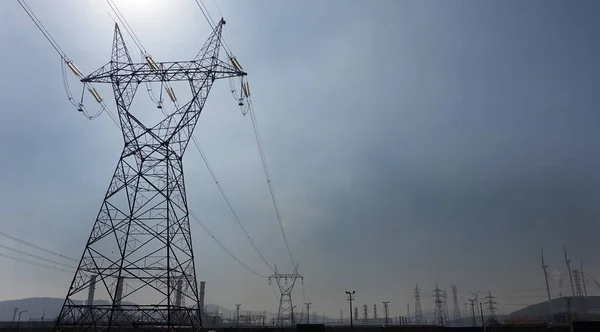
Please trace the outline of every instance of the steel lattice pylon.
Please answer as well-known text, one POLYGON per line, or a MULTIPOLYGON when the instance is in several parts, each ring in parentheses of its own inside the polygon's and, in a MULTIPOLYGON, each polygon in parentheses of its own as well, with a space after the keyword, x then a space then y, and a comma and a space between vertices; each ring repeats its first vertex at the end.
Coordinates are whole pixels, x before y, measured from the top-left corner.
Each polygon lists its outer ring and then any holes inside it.
POLYGON ((301 279, 303 283, 303 277, 298 273, 297 264, 293 274, 280 274, 275 266, 275 273, 269 277, 269 283, 275 278, 280 292, 280 300, 277 319, 278 326, 295 325, 294 314, 294 308, 291 295, 297 279, 301 279))
POLYGON ((115 27, 111 62, 83 79, 83 83, 112 83, 120 124, 125 142, 123 151, 56 323, 56 328, 62 330, 124 330, 146 326, 161 327, 169 331, 182 326, 191 331, 202 328, 199 299, 183 174, 182 158, 214 80, 246 75, 239 66, 231 65, 218 59, 222 28, 225 22, 221 19, 194 60, 181 62, 155 62, 149 58, 147 62, 133 63, 118 26, 115 27), (139 84, 145 82, 166 82, 170 81, 189 81, 192 94, 191 99, 153 127, 146 127, 129 110, 139 84), (94 301, 95 297, 109 301, 105 304, 94 301))

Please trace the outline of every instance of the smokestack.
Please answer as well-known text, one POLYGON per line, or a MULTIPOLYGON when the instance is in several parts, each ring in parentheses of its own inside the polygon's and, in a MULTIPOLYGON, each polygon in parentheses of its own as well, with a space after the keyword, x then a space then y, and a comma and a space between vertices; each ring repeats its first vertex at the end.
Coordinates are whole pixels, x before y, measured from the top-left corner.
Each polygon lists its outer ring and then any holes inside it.
POLYGON ((183 280, 181 276, 177 282, 177 287, 176 296, 175 305, 179 307, 182 305, 182 296, 183 296, 182 292, 183 284, 183 280))
POLYGON ((87 305, 91 306, 92 304, 93 306, 95 289, 97 275, 95 274, 90 277, 90 283, 88 291, 88 294, 87 305))
POLYGON ((122 276, 118 278, 117 283, 115 295, 115 300, 114 302, 115 306, 120 307, 121 303, 122 296, 123 286, 124 277, 122 276))
POLYGON ((204 314, 205 308, 204 302, 205 300, 205 286, 206 282, 205 281, 201 281, 200 284, 200 297, 199 302, 200 300, 199 306, 200 304, 200 310, 201 314, 204 314))

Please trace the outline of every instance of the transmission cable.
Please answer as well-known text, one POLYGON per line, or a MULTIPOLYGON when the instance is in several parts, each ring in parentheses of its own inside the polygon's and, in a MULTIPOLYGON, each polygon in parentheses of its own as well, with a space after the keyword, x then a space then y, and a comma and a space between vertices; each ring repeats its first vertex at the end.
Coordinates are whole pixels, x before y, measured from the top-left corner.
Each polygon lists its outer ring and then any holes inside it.
POLYGON ((69 273, 73 273, 76 271, 61 269, 63 268, 59 268, 35 262, 20 258, 5 254, 1 253, 0 252, 0 257, 4 257, 17 261, 23 262, 45 268, 52 269, 69 273))
POLYGON ((286 236, 280 212, 276 201, 271 179, 268 168, 264 151, 261 141, 257 123, 254 110, 250 99, 248 99, 249 108, 249 112, 251 116, 254 131, 263 167, 270 193, 271 198, 275 212, 286 248, 293 265, 296 266, 296 263, 294 259, 286 236))
MULTIPOLYGON (((258 248, 243 225, 238 215, 224 191, 205 155, 198 143, 194 134, 192 134, 192 139, 193 143, 200 154, 220 193, 227 205, 234 218, 240 227, 253 248, 270 270, 274 272, 273 268, 272 268, 258 248)), ((147 51, 117 6, 114 2, 114 0, 105 0, 108 4, 119 20, 125 28, 127 32, 134 41, 139 50, 146 56, 149 55, 147 51)), ((213 20, 209 13, 204 11, 201 6, 201 9, 205 17, 210 23, 213 20)), ((109 16, 116 22, 110 13, 108 11, 109 16)), ((170 83, 166 82, 166 86, 170 87, 170 83)), ((177 107, 177 101, 173 101, 177 107)), ((154 96, 150 95, 151 99, 154 96)), ((163 114, 167 115, 164 111, 163 114)), ((197 2, 199 6, 201 5, 197 2)))
MULTIPOLYGON (((216 25, 216 24, 202 0, 195 0, 196 3, 212 30, 213 28, 213 31, 216 25)), ((230 48, 223 37, 221 37, 221 41, 224 48, 228 56, 231 57, 232 53, 230 48)))
MULTIPOLYGON (((243 225, 238 215, 224 191, 214 172, 202 150, 196 140, 195 135, 192 134, 192 141, 199 152, 203 160, 218 188, 218 189, 230 210, 234 218, 246 236, 253 248, 266 265, 273 271, 273 269, 258 248, 243 225)), ((127 32, 134 41, 139 50, 146 56, 149 54, 127 21, 123 14, 122 14, 113 0, 105 0, 117 17, 117 18, 125 28, 127 32)), ((212 235, 204 225, 201 225, 229 255, 241 264, 245 265, 240 261, 212 235)), ((116 21, 112 15, 107 11, 110 18, 116 23, 116 21)), ((246 266, 245 267, 255 274, 259 275, 246 266)), ((177 102, 173 101, 175 104, 177 107, 177 102)), ((165 85, 170 86, 168 82, 165 85)), ((164 111, 163 109, 163 114, 167 115, 164 111)), ((204 16, 209 20, 209 17, 204 16)), ((151 99, 154 96, 150 95, 151 99)), ((196 218, 198 222, 200 221, 196 218)))
MULTIPOLYGON (((106 1, 117 17, 127 32, 133 40, 137 47, 146 55, 148 54, 146 50, 143 46, 140 39, 137 36, 134 31, 129 24, 122 13, 114 2, 113 0, 106 0, 106 1)), ((110 17, 110 12, 109 15, 110 17)), ((114 17, 113 20, 114 22, 114 17)))
POLYGON ((76 269, 74 268, 76 267, 62 263, 40 256, 23 251, 4 245, 0 244, 0 247, 4 248, 11 251, 25 255, 27 255, 31 257, 51 263, 64 266, 64 267, 76 269))
MULTIPOLYGON (((264 150, 262 146, 255 116, 250 98, 248 98, 247 101, 249 105, 249 111, 251 115, 253 125, 256 139, 258 145, 261 158, 270 193, 274 208, 277 217, 281 232, 288 254, 293 265, 296 266, 296 263, 294 259, 285 233, 278 206, 276 202, 274 191, 268 169, 265 156, 264 150)), ((195 0, 196 3, 212 29, 214 29, 215 24, 208 10, 203 3, 202 0, 195 0)), ((222 41, 223 45, 229 57, 233 56, 225 40, 223 38, 222 41)))
POLYGON ((259 277, 263 278, 267 278, 267 276, 262 275, 257 272, 244 263, 237 257, 215 237, 203 223, 199 220, 194 213, 190 210, 189 213, 192 217, 203 229, 226 253, 240 265, 253 274, 259 277))
POLYGON ((70 257, 66 256, 63 255, 45 248, 39 246, 28 242, 0 231, 0 235, 18 242, 37 249, 45 252, 58 257, 68 260, 73 261, 78 263, 79 261, 70 257))
POLYGON ((24 0, 17 0, 17 1, 25 11, 52 46, 65 62, 69 61, 65 53, 60 47, 57 42, 53 39, 51 35, 45 28, 30 7, 26 4, 24 0))
MULTIPOLYGON (((83 75, 68 57, 59 45, 32 10, 24 0, 16 0, 18 2, 40 31, 59 55, 61 58, 79 79, 83 79, 83 75)), ((71 103, 89 119, 92 120, 100 115, 103 111, 107 111, 112 120, 115 121, 114 117, 101 98, 99 99, 99 95, 94 96, 101 107, 99 112, 94 115, 89 115, 86 110, 83 104, 83 94, 82 92, 81 102, 78 104, 75 103, 67 83, 66 82, 66 78, 64 66, 62 71, 63 79, 63 84, 68 98, 71 103)), ((86 87, 89 85, 88 89, 93 95, 92 90, 97 91, 92 83, 83 83, 84 93, 86 87)))
POLYGON ((223 188, 206 157, 203 151, 197 142, 196 138, 192 135, 192 141, 198 151, 217 187, 220 193, 228 207, 232 215, 237 223, 244 233, 246 237, 255 251, 259 256, 267 267, 274 273, 275 271, 271 265, 267 261, 254 242, 246 229, 243 225, 237 213, 233 207, 229 199, 225 193, 223 188))
MULTIPOLYGON (((273 268, 272 268, 258 248, 243 225, 238 215, 224 191, 204 153, 198 143, 194 134, 192 134, 192 139, 193 143, 200 154, 219 191, 221 194, 234 218, 240 227, 253 248, 270 270, 274 272, 273 268)), ((126 30, 137 46, 144 55, 147 56, 148 52, 139 39, 113 0, 105 0, 109 5, 119 20, 124 26, 126 30)), ((209 23, 213 20, 209 13, 203 11, 202 11, 209 23)), ((151 90, 149 87, 149 94, 152 100, 151 90)), ((170 85, 167 81, 165 86, 170 87, 170 85)), ((178 106, 176 99, 173 103, 178 106)), ((110 17, 114 20, 114 18, 108 13, 110 17)), ((164 111, 163 114, 167 115, 164 111)), ((162 88, 161 90, 161 96, 162 94, 162 88)))

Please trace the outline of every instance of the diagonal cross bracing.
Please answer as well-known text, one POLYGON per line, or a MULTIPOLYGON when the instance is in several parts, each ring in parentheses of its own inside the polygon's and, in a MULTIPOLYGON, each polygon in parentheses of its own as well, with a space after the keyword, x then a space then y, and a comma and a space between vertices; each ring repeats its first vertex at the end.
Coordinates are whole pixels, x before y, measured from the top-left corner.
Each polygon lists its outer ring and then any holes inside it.
POLYGON ((247 74, 218 59, 222 27, 226 23, 222 19, 193 61, 154 63, 133 63, 118 26, 115 25, 111 62, 84 78, 82 82, 110 83, 113 89, 124 141, 124 148, 98 214, 56 324, 56 329, 76 331, 114 331, 153 326, 166 330, 183 327, 191 331, 199 330, 201 326, 199 299, 183 172, 182 158, 214 81, 218 79, 242 76, 247 74), (189 81, 192 98, 153 127, 144 126, 129 110, 140 82, 166 81, 183 80, 189 81), (95 297, 109 303, 87 302, 95 297))

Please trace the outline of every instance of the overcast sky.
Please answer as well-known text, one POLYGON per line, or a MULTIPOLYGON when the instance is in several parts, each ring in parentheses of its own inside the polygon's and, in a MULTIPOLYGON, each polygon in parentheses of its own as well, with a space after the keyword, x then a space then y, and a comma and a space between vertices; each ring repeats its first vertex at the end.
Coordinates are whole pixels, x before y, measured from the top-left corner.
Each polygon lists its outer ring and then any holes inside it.
MULTIPOLYGON (((341 308, 348 314, 344 290, 356 290, 356 304, 390 303, 391 315, 405 314, 416 282, 423 289, 422 308, 432 308, 431 291, 437 282, 444 289, 456 284, 465 300, 471 291, 492 291, 504 313, 544 299, 544 281, 539 252, 544 247, 551 272, 558 269, 568 281, 561 248, 566 245, 577 268, 583 258, 586 275, 600 277, 596 252, 600 207, 600 114, 597 110, 600 74, 598 37, 600 4, 596 1, 305 1, 218 1, 204 1, 215 19, 222 13, 227 20, 225 39, 248 73, 258 123, 289 242, 305 280, 294 296, 295 305, 310 301, 315 311, 337 317, 341 308)), ((0 2, 0 60, 3 64, 0 92, 0 225, 1 231, 68 256, 79 258, 122 149, 122 134, 105 114, 90 122, 69 105, 62 85, 60 59, 15 0, 0 2)), ((247 229, 267 259, 283 272, 292 270, 278 227, 249 117, 242 116, 226 81, 218 81, 212 91, 195 134, 247 229)), ((149 52, 160 62, 193 58, 211 31, 193 0, 158 1, 115 1, 149 52)), ((86 74, 109 62, 113 24, 102 1, 30 0, 29 4, 67 54, 86 74)), ((241 302, 243 309, 277 311, 278 300, 266 280, 252 275, 223 252, 197 224, 192 225, 198 279, 207 281, 207 302, 229 307, 241 302)), ((231 216, 197 151, 189 149, 184 160, 189 207, 235 255, 262 275, 270 272, 254 251, 231 216)), ((38 296, 64 297, 73 275, 0 257, 0 300, 38 296)), ((146 119, 160 115, 141 88, 133 107, 146 119)), ((31 253, 61 259, 2 237, 1 244, 31 253)), ((82 86, 69 74, 70 85, 78 96, 82 86)), ((100 90, 105 100, 113 100, 109 86, 100 90)), ((0 247, 0 254, 25 257, 0 247)), ((589 281, 588 293, 600 293, 589 281)), ((567 281, 562 293, 571 294, 567 281)))

